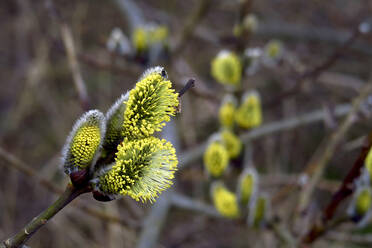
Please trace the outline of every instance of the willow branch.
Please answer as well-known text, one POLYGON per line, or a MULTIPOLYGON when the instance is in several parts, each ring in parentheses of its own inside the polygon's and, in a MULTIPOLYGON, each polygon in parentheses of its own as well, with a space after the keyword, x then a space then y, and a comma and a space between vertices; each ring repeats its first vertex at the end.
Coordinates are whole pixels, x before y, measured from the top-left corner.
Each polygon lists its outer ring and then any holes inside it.
MULTIPOLYGON (((317 122, 323 121, 326 116, 326 112, 323 110, 316 110, 316 111, 291 118, 274 122, 264 125, 259 128, 254 129, 243 134, 240 137, 243 143, 247 143, 258 138, 268 135, 283 131, 287 131, 298 127, 317 122)), ((180 168, 185 168, 191 164, 195 161, 201 158, 204 151, 206 147, 206 143, 203 143, 198 146, 183 153, 179 156, 180 168)), ((345 115, 349 112, 351 108, 350 104, 341 104, 336 106, 334 110, 334 117, 340 117, 345 115)))
MULTIPOLYGON (((0 147, 0 157, 5 161, 1 164, 11 169, 16 169, 22 173, 28 176, 32 179, 51 192, 55 194, 61 194, 64 192, 61 188, 57 187, 54 183, 40 176, 33 168, 22 161, 12 154, 6 151, 0 147)), ((77 201, 77 205, 73 204, 71 205, 78 208, 84 213, 100 219, 104 221, 107 221, 123 225, 128 225, 134 228, 140 226, 136 223, 132 222, 128 219, 124 220, 116 216, 111 215, 98 210, 91 207, 86 206, 77 201)))
POLYGON ((63 194, 61 194, 59 198, 50 206, 44 211, 36 217, 31 220, 28 224, 12 237, 4 241, 3 242, 3 247, 10 248, 15 248, 20 247, 30 238, 55 215, 74 199, 83 193, 90 192, 90 188, 83 188, 79 189, 75 188, 72 184, 68 184, 63 194))

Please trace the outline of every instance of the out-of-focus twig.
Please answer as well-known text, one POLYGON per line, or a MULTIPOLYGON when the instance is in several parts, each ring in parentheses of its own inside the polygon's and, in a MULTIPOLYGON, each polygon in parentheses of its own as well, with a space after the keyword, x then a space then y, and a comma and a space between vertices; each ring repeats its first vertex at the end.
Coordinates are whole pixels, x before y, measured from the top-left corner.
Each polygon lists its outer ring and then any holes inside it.
MULTIPOLYGON (((157 199, 156 203, 152 207, 150 212, 144 221, 142 230, 140 234, 139 239, 136 246, 138 248, 143 248, 154 247, 157 242, 158 238, 165 223, 168 212, 171 207, 172 202, 171 197, 173 189, 168 189, 167 192, 162 193, 162 195, 157 199)), ((176 123, 172 120, 165 126, 163 130, 162 137, 171 142, 174 146, 177 151, 180 146, 180 142, 178 134, 176 127, 176 123)))
POLYGON ((82 76, 78 61, 74 42, 72 32, 70 28, 61 16, 60 14, 53 4, 52 0, 46 0, 46 5, 49 13, 52 18, 56 21, 60 28, 61 37, 67 54, 67 58, 72 74, 75 87, 79 98, 80 104, 83 110, 88 110, 90 107, 90 103, 85 83, 82 76))
MULTIPOLYGON (((268 21, 261 23, 259 28, 255 34, 260 37, 269 38, 276 37, 280 39, 311 41, 331 44, 332 45, 341 45, 350 37, 351 33, 350 31, 343 31, 327 27, 313 26, 305 26, 288 22, 278 21, 277 20, 273 21, 268 20, 268 21)), ((372 50, 368 43, 359 41, 352 44, 350 48, 355 51, 367 54, 368 55, 372 55, 372 50)))
POLYGON ((116 74, 121 75, 127 76, 129 74, 140 74, 143 70, 143 69, 140 65, 133 63, 126 62, 124 65, 120 65, 120 66, 106 60, 106 61, 101 58, 99 59, 95 56, 87 54, 80 53, 78 56, 79 61, 80 61, 85 64, 100 70, 106 70, 116 74))
POLYGON ((296 244, 296 242, 292 235, 288 229, 280 225, 273 220, 268 223, 268 228, 273 231, 280 241, 283 242, 284 247, 293 248, 297 247, 296 244))
POLYGON ((171 206, 171 198, 172 190, 170 189, 159 197, 146 218, 143 224, 143 228, 140 235, 138 242, 136 246, 138 248, 143 248, 154 247, 157 241, 159 235, 165 222, 169 210, 171 206))
POLYGON ((133 31, 135 27, 145 24, 145 20, 142 12, 140 8, 136 5, 135 1, 129 0, 116 0, 113 2, 115 2, 121 11, 124 17, 125 16, 128 24, 128 28, 132 31, 131 32, 133 31))
POLYGON ((181 51, 182 51, 188 39, 189 39, 193 32, 195 28, 203 18, 208 11, 212 1, 210 0, 199 0, 196 8, 189 17, 186 22, 186 23, 183 28, 180 32, 180 36, 178 42, 177 41, 172 51, 172 56, 178 55, 177 54, 181 51))
POLYGON ((216 210, 215 208, 204 203, 199 201, 194 200, 189 197, 176 193, 172 193, 171 197, 172 203, 172 205, 179 208, 188 210, 196 212, 203 214, 205 214, 212 217, 220 218, 221 216, 216 210))
MULTIPOLYGON (((316 111, 291 118, 279 121, 264 125, 251 131, 245 133, 240 136, 241 140, 245 143, 263 136, 269 135, 277 132, 290 130, 311 123, 323 121, 326 115, 325 110, 316 110, 316 111)), ((193 162, 201 157, 206 147, 206 143, 202 143, 202 144, 181 154, 179 157, 180 165, 181 168, 185 168, 193 162)), ((349 112, 351 108, 350 104, 341 104, 336 106, 334 110, 334 114, 337 118, 345 115, 349 112)))
POLYGON ((56 186, 51 182, 39 176, 39 174, 31 167, 27 165, 22 161, 17 158, 17 157, 0 147, 0 158, 3 160, 1 164, 3 164, 8 167, 10 168, 14 168, 26 175, 28 176, 47 189, 52 192, 59 194, 63 193, 62 189, 56 186))
MULTIPOLYGON (((260 185, 263 187, 275 187, 287 185, 296 185, 300 187, 302 187, 304 183, 302 180, 303 179, 303 175, 299 174, 266 174, 260 176, 261 180, 260 181, 260 185)), ((332 193, 334 193, 340 186, 341 182, 340 182, 333 180, 321 179, 316 186, 316 188, 332 193)))
POLYGON ((314 222, 314 223, 310 230, 303 239, 303 242, 307 243, 311 243, 319 237, 325 233, 327 224, 333 217, 337 209, 341 202, 351 195, 354 190, 353 182, 361 174, 361 169, 364 165, 364 161, 372 145, 372 131, 367 140, 366 145, 362 149, 357 159, 347 175, 343 181, 341 186, 333 196, 330 202, 324 210, 323 210, 321 219, 314 222))
MULTIPOLYGON (((41 177, 33 168, 22 161, 12 154, 0 147, 0 158, 4 161, 0 165, 3 165, 11 169, 16 169, 21 172, 47 189, 51 192, 57 194, 62 194, 64 191, 60 188, 56 186, 50 181, 46 179, 41 177)), ((132 227, 138 227, 138 224, 132 221, 124 220, 116 216, 113 216, 93 208, 87 206, 83 204, 78 200, 71 206, 75 206, 83 212, 88 214, 94 217, 99 218, 103 220, 124 225, 128 225, 132 227)))
MULTIPOLYGON (((337 61, 345 52, 357 39, 360 35, 359 29, 360 28, 356 27, 349 36, 339 47, 334 50, 332 54, 328 57, 320 64, 314 67, 303 72, 297 76, 296 84, 290 89, 286 91, 281 93, 276 97, 275 97, 264 105, 271 106, 278 104, 282 99, 293 95, 300 90, 304 83, 310 80, 314 81, 325 71, 336 63, 337 61)), ((300 66, 303 67, 303 65, 300 66)))
POLYGON ((343 232, 331 231, 324 237, 327 239, 334 241, 338 241, 344 244, 345 243, 362 244, 367 245, 371 245, 372 243, 372 235, 368 234, 352 234, 348 232, 343 232))
POLYGON ((354 99, 353 102, 352 107, 349 112, 345 118, 339 126, 326 140, 325 147, 321 154, 315 158, 315 160, 310 162, 309 166, 313 167, 312 171, 312 176, 308 184, 304 188, 301 194, 299 205, 299 210, 302 211, 307 207, 311 198, 316 185, 317 185, 323 174, 327 164, 335 152, 336 148, 344 137, 346 133, 350 128, 356 119, 356 114, 365 100, 372 92, 372 82, 368 82, 361 90, 359 96, 354 99))

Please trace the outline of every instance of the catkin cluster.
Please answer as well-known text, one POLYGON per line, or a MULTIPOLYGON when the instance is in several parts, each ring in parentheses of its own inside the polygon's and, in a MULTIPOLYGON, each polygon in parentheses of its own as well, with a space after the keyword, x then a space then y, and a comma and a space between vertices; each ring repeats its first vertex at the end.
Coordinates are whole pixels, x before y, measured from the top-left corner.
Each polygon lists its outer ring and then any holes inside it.
MULTIPOLYGON (((259 191, 258 178, 258 174, 254 168, 252 160, 244 162, 250 154, 243 154, 242 151, 247 150, 252 144, 243 145, 238 134, 244 130, 251 130, 260 126, 263 119, 262 114, 261 99, 257 90, 249 90, 244 93, 244 88, 245 76, 249 75, 248 71, 257 64, 248 61, 246 54, 241 55, 231 51, 223 50, 211 61, 211 75, 217 82, 223 85, 226 92, 219 109, 218 116, 220 126, 220 130, 212 135, 207 143, 203 158, 205 171, 208 176, 208 180, 212 181, 210 190, 212 201, 217 211, 223 216, 227 218, 246 218, 249 225, 256 228, 263 227, 267 222, 270 210, 270 203, 268 195, 259 191), (224 175, 228 174, 242 163, 244 168, 235 184, 236 191, 231 191, 224 182, 224 175)), ((244 22, 234 29, 234 35, 239 36, 246 32, 253 32, 257 27, 257 19, 252 15, 245 17, 244 22)), ((262 61, 264 56, 273 60, 277 58, 281 48, 279 43, 269 43, 265 49, 265 52, 254 55, 262 61)), ((232 181, 227 184, 233 184, 232 181)))
POLYGON ((172 87, 172 83, 167 78, 167 74, 162 67, 155 67, 146 71, 139 80, 134 88, 127 93, 122 95, 112 106, 105 115, 97 110, 90 111, 85 114, 76 122, 63 150, 63 164, 66 172, 74 184, 78 185, 82 179, 87 180, 94 189, 93 194, 97 200, 111 200, 120 195, 128 195, 137 200, 154 202, 157 196, 171 185, 178 162, 174 148, 170 142, 152 136, 155 132, 160 131, 175 113, 178 105, 178 95, 172 87))

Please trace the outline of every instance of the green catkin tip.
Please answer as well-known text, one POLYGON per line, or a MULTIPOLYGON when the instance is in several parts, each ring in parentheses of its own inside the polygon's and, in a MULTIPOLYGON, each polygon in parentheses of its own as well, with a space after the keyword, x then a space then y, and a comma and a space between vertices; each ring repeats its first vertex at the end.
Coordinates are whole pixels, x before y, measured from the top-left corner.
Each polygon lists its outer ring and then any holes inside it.
POLYGON ((371 181, 372 175, 372 149, 370 149, 367 155, 364 163, 366 171, 368 172, 369 181, 371 182, 372 180, 371 181))
POLYGON ((257 197, 252 203, 250 207, 249 215, 248 219, 249 225, 256 228, 260 228, 264 226, 268 217, 269 205, 269 200, 267 196, 265 195, 258 195, 257 197))
POLYGON ((243 96, 243 100, 236 112, 235 119, 237 123, 240 127, 248 129, 249 128, 253 128, 258 126, 261 125, 262 121, 262 117, 261 102, 259 94, 255 91, 252 91, 247 93, 243 96))
POLYGON ((154 137, 143 138, 145 139, 131 140, 125 139, 118 147, 118 151, 116 155, 116 162, 112 165, 99 171, 94 181, 96 189, 106 195, 127 195, 138 201, 139 199, 143 202, 147 201, 154 202, 160 193, 172 185, 172 180, 177 169, 178 161, 173 147, 171 143, 154 137))
POLYGON ((217 56, 212 60, 211 65, 211 73, 215 80, 220 83, 225 85, 238 86, 240 83, 242 75, 242 64, 239 57, 235 53, 228 51, 224 50, 219 52, 217 56))
POLYGON ((126 106, 126 109, 124 113, 123 134, 126 137, 130 139, 143 138, 148 137, 157 131, 161 131, 166 122, 170 121, 170 116, 174 116, 176 112, 176 108, 179 104, 178 95, 172 87, 172 83, 167 79, 167 75, 165 71, 162 67, 155 67, 146 71, 134 88, 129 93, 129 99, 125 102, 126 106))
POLYGON ((226 128, 233 128, 234 124, 234 119, 236 108, 237 102, 235 98, 231 95, 226 95, 228 96, 225 96, 220 107, 219 112, 219 119, 222 126, 226 128))
POLYGON ((105 135, 105 118, 102 113, 97 110, 91 110, 83 115, 75 124, 70 134, 67 139, 64 147, 62 153, 62 160, 65 172, 68 174, 84 169, 89 168, 94 165, 95 160, 102 143, 102 141, 105 135))
POLYGON ((224 146, 224 145, 219 142, 215 141, 212 141, 208 146, 205 152, 204 153, 204 164, 205 168, 209 175, 210 175, 215 178, 221 177, 228 165, 229 161, 229 156, 228 152, 224 146))
POLYGON ((239 201, 243 206, 247 206, 247 205, 254 196, 258 183, 258 176, 256 170, 253 168, 248 168, 243 171, 239 178, 238 185, 238 193, 239 201))
POLYGON ((211 188, 211 192, 214 205, 217 211, 223 216, 227 218, 233 218, 231 219, 238 218, 240 215, 240 211, 236 195, 228 190, 223 184, 219 182, 215 182, 212 186, 211 188))

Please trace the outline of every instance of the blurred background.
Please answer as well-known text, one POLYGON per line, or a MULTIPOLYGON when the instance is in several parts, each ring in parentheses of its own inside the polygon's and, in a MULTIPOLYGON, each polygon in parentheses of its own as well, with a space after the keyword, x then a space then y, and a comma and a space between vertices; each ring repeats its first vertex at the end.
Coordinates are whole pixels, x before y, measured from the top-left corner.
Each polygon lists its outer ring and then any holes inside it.
MULTIPOLYGON (((2 0, 0 4, 0 195, 0 240, 9 237, 51 203, 68 181, 60 166, 60 151, 75 120, 88 109, 98 109, 105 112, 119 96, 132 88, 144 70, 154 65, 163 65, 176 89, 181 89, 191 77, 196 80, 196 86, 181 97, 182 111, 175 117, 167 131, 176 147, 180 162, 174 186, 160 197, 155 204, 141 204, 127 197, 107 203, 96 202, 90 195, 83 195, 55 217, 27 242, 31 247, 298 247, 316 220, 320 220, 322 212, 359 155, 365 140, 371 130, 371 102, 368 97, 372 62, 372 40, 371 25, 372 1, 331 0, 327 1, 281 0, 255 1, 251 0, 147 1, 112 0, 108 1, 18 0, 2 0), (223 180, 228 188, 235 192, 238 178, 247 160, 260 174, 260 191, 265 192, 272 203, 270 215, 265 227, 253 228, 247 225, 246 217, 232 219, 221 217, 214 207, 210 194, 210 179, 203 166, 203 154, 209 137, 220 129, 218 118, 219 108, 227 91, 241 97, 244 92, 255 89, 260 95, 263 121, 260 126, 246 130, 242 128, 235 130, 245 145, 241 156, 231 162, 223 180), (235 91, 215 81, 211 73, 211 62, 221 50, 233 51, 245 60, 240 89, 235 91), (162 27, 154 43, 137 31, 162 27), (273 39, 278 46, 271 55, 268 45, 273 39), (350 105, 354 99, 359 100, 354 108, 350 105), (254 20, 245 18, 253 14, 254 20), (342 121, 349 116, 348 123, 342 121)), ((372 242, 372 226, 367 225, 361 229, 348 220, 335 225, 306 247, 369 247, 372 242)), ((349 203, 346 199, 338 208, 336 216, 344 216, 349 203)))

